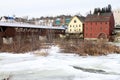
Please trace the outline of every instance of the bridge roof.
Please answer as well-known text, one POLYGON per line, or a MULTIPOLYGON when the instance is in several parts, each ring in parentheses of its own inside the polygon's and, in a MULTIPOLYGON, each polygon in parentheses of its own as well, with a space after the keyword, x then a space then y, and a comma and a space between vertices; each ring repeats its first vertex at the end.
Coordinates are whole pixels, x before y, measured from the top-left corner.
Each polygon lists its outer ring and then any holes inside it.
POLYGON ((12 22, 4 22, 0 21, 0 26, 9 27, 15 27, 20 28, 18 27, 23 28, 35 28, 48 29, 52 29, 65 30, 65 27, 61 26, 59 27, 55 26, 57 27, 53 26, 55 27, 51 26, 43 26, 31 24, 24 23, 12 22))

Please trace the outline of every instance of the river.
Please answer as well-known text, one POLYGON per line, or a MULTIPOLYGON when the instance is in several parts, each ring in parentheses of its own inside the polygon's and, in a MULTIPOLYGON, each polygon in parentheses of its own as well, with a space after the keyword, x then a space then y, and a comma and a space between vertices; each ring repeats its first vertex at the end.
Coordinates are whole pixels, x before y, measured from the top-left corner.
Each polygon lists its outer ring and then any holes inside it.
POLYGON ((56 46, 52 46, 51 48, 46 51, 50 54, 47 56, 38 56, 33 54, 33 52, 31 52, 24 54, 16 54, 4 53, 0 53, 0 80, 4 79, 5 78, 10 77, 10 80, 120 80, 120 54, 113 54, 115 53, 105 56, 79 56, 75 54, 69 54, 61 53, 59 48, 56 46))

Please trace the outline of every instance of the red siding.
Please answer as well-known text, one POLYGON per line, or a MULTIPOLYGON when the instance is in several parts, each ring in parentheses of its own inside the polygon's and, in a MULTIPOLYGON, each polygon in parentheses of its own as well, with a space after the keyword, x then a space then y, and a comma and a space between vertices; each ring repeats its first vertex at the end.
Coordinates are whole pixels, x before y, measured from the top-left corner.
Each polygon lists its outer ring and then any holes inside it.
POLYGON ((114 18, 112 14, 109 21, 98 21, 100 22, 96 21, 85 21, 84 26, 84 38, 98 38, 98 36, 102 33, 104 33, 108 39, 110 37, 113 31, 114 27, 114 18))

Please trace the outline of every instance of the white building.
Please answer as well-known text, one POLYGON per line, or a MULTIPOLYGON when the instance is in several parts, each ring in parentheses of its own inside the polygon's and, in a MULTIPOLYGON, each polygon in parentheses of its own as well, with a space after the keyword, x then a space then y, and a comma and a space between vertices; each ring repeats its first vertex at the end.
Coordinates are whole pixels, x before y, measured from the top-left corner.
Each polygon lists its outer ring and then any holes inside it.
POLYGON ((119 25, 120 27, 120 9, 117 9, 113 11, 115 22, 115 26, 119 25))
POLYGON ((85 17, 79 16, 74 16, 71 20, 68 25, 67 31, 65 32, 70 33, 83 33, 83 22, 84 24, 85 17))
POLYGON ((9 17, 3 16, 0 18, 0 21, 5 22, 15 22, 14 18, 13 17, 9 17))
POLYGON ((37 25, 46 26, 52 26, 54 21, 55 20, 49 19, 40 19, 42 20, 35 21, 36 26, 37 25))

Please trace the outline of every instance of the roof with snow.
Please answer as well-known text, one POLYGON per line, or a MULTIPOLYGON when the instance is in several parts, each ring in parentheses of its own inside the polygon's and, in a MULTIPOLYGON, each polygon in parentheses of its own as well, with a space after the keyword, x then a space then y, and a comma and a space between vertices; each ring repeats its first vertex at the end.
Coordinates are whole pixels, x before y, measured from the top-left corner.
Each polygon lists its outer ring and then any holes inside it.
POLYGON ((15 27, 19 28, 17 27, 24 28, 35 28, 48 29, 52 29, 65 30, 65 27, 62 26, 58 27, 53 26, 55 27, 51 26, 43 26, 30 24, 25 23, 11 22, 4 22, 0 21, 0 26, 11 27, 15 27))

